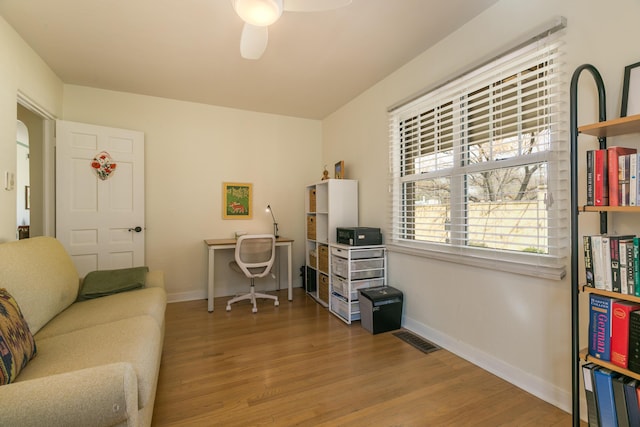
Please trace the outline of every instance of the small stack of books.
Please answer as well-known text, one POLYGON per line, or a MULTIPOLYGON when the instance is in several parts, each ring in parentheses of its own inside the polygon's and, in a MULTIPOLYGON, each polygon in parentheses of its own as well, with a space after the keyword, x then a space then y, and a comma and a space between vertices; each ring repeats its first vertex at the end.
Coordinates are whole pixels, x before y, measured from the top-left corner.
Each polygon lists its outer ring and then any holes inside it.
POLYGON ((583 235, 584 260, 586 281, 586 285, 595 288, 628 295, 640 296, 640 238, 633 235, 603 235, 583 235))
POLYGON ((640 204, 640 180, 637 179, 640 165, 636 148, 612 146, 606 149, 588 150, 586 163, 587 177, 587 206, 635 206, 640 204))

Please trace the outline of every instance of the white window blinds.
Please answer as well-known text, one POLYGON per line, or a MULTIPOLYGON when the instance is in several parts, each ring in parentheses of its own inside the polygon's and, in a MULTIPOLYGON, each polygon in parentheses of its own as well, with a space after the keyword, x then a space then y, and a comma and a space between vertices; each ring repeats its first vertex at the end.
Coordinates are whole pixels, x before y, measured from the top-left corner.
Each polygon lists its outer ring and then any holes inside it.
POLYGON ((562 56, 562 31, 538 39, 448 83, 390 112, 390 132, 391 238, 386 241, 396 246, 422 250, 445 257, 455 255, 456 262, 465 261, 481 265, 512 264, 508 269, 526 273, 533 266, 548 266, 548 277, 559 278, 564 274, 563 258, 567 255, 568 226, 567 143, 564 121, 566 116, 562 56))

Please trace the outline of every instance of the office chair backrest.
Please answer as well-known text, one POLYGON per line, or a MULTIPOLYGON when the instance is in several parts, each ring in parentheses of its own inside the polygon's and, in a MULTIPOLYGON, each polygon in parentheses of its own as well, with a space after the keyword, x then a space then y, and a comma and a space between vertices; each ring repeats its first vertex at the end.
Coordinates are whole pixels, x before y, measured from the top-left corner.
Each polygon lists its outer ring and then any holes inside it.
POLYGON ((270 234, 261 234, 259 235, 243 235, 238 237, 235 252, 235 261, 247 277, 263 277, 269 274, 275 258, 275 236, 270 234))

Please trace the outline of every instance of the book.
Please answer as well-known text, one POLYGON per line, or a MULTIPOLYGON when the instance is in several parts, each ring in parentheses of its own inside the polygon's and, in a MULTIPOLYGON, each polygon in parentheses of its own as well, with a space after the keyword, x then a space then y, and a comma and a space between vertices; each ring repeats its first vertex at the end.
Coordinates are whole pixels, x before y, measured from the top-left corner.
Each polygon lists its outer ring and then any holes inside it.
POLYGON ((591 236, 585 235, 583 238, 584 260, 585 271, 586 285, 591 287, 595 287, 593 266, 592 257, 591 240, 591 236))
POLYGON ((619 206, 630 206, 630 183, 631 177, 630 160, 631 156, 635 156, 635 154, 627 154, 619 156, 619 200, 619 206))
POLYGON ((633 244, 632 241, 633 240, 626 239, 618 241, 619 249, 619 269, 621 285, 621 294, 629 294, 628 272, 627 249, 627 243, 633 244))
POLYGON ((638 388, 639 382, 635 379, 626 377, 624 382, 625 398, 629 423, 630 426, 640 426, 640 407, 638 399, 638 388))
POLYGON ((628 367, 629 337, 629 323, 630 313, 636 310, 640 310, 640 303, 631 302, 629 301, 618 300, 612 302, 611 321, 611 337, 610 341, 611 355, 611 363, 626 369, 628 367))
POLYGON ((586 181, 587 185, 586 200, 586 206, 594 206, 594 154, 595 150, 586 150, 586 181))
POLYGON ((618 427, 629 427, 629 423, 627 407, 624 388, 624 381, 626 377, 620 375, 612 377, 612 385, 614 397, 614 403, 616 411, 616 416, 618 424, 617 423, 618 427))
POLYGON ((611 290, 614 292, 621 293, 620 265, 619 244, 619 239, 615 236, 610 236, 609 238, 610 250, 609 254, 611 269, 611 290))
POLYGON ((599 423, 600 426, 618 426, 617 415, 614 400, 613 383, 612 379, 616 374, 609 369, 605 368, 599 368, 594 371, 594 379, 596 399, 600 416, 599 423))
POLYGON ((622 282, 622 293, 630 295, 635 295, 635 281, 634 258, 634 248, 633 239, 624 239, 619 242, 620 248, 620 274, 622 282))
POLYGON ((607 153, 606 149, 601 149, 597 150, 594 150, 594 206, 607 206, 609 203, 609 193, 607 167, 607 153))
POLYGON ((607 147, 607 157, 606 155, 609 196, 609 206, 620 206, 620 196, 621 190, 619 176, 619 156, 638 152, 635 148, 631 148, 616 146, 607 147))
POLYGON ((602 249, 603 271, 604 289, 608 291, 613 291, 613 284, 612 282, 613 276, 611 258, 611 249, 610 236, 606 235, 602 235, 601 239, 602 243, 602 249))
POLYGON ((634 237, 633 240, 633 281, 636 285, 633 290, 633 294, 636 296, 640 296, 640 237, 634 237))
MULTIPOLYGON (((625 197, 626 195, 628 198, 628 191, 629 177, 626 166, 625 161, 625 155, 620 155, 618 158, 618 206, 626 206, 626 202, 625 197)), ((610 197, 611 200, 611 194, 610 197)))
POLYGON ((590 301, 589 308, 589 341, 588 350, 590 355, 600 360, 607 361, 611 361, 611 318, 613 299, 611 298, 595 294, 589 294, 590 301))
POLYGON ((604 276, 605 272, 604 263, 604 256, 603 252, 602 235, 591 235, 591 241, 592 261, 594 276, 594 288, 605 290, 605 281, 604 276))
POLYGON ((590 427, 595 426, 599 426, 599 417, 594 385, 594 370, 599 367, 593 363, 588 363, 582 366, 583 378, 587 404, 587 408, 588 424, 590 427))
MULTIPOLYGON (((631 239, 636 236, 630 235, 624 236, 608 236, 609 242, 609 261, 611 268, 611 290, 614 292, 622 293, 622 281, 620 271, 620 263, 621 259, 620 250, 620 241, 631 239)), ((606 257, 606 250, 605 255, 606 257)))
POLYGON ((638 154, 629 154, 629 173, 630 171, 629 190, 630 193, 629 198, 629 206, 636 206, 638 200, 637 196, 638 192, 638 184, 637 177, 638 169, 637 171, 638 164, 637 162, 638 154))
POLYGON ((631 311, 629 318, 629 322, 628 367, 629 370, 636 373, 640 373, 640 311, 631 311))

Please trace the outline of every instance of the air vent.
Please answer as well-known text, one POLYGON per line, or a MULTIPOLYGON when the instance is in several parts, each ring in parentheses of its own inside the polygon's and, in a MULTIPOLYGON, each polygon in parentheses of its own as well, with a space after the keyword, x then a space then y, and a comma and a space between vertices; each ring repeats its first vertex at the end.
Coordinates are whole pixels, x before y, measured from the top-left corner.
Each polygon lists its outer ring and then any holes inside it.
POLYGON ((420 337, 408 332, 403 331, 393 333, 393 335, 404 341, 426 354, 440 349, 440 348, 428 341, 420 337))

